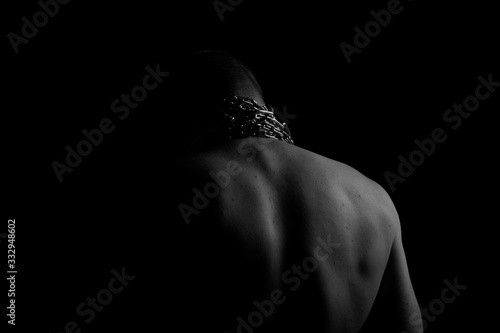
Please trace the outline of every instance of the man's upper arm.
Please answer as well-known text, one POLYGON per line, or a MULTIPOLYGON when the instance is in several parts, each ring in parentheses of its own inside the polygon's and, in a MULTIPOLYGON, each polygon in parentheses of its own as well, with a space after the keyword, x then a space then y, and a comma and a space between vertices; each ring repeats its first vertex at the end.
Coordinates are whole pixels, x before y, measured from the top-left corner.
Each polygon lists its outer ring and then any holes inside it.
POLYGON ((421 314, 411 281, 404 249, 402 241, 401 227, 398 215, 393 203, 386 191, 382 187, 378 187, 379 195, 381 207, 384 207, 385 215, 390 226, 392 243, 388 260, 376 299, 364 329, 363 332, 379 331, 401 333, 413 333, 422 332, 422 325, 421 314))
POLYGON ((397 321, 400 330, 410 333, 417 332, 422 332, 422 323, 420 310, 418 304, 413 288, 410 277, 402 241, 401 232, 398 220, 398 232, 393 243, 388 263, 383 278, 381 287, 387 301, 391 303, 391 308, 393 308, 397 321))
POLYGON ((388 194, 384 191, 385 196, 390 210, 389 216, 390 222, 395 230, 394 240, 392 244, 388 261, 382 280, 379 293, 385 306, 391 310, 388 314, 391 320, 398 332, 405 332, 412 333, 423 332, 422 325, 421 314, 411 281, 405 253, 402 241, 402 237, 401 226, 397 212, 388 194))

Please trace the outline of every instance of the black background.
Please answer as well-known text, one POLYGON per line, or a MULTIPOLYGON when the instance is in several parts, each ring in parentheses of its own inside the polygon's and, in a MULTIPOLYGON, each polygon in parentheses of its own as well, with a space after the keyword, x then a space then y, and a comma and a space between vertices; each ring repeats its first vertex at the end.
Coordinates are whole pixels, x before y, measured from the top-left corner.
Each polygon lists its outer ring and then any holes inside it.
MULTIPOLYGON (((58 14, 15 54, 6 36, 3 45, 5 76, 3 108, 5 186, 3 212, 5 226, 9 217, 17 220, 17 329, 35 328, 42 332, 61 332, 67 320, 83 321, 74 313, 77 305, 107 285, 112 270, 124 267, 137 278, 90 324, 81 324, 82 332, 116 331, 143 324, 168 330, 180 309, 169 301, 169 293, 175 291, 174 280, 183 274, 173 264, 188 244, 178 244, 185 227, 171 209, 175 194, 168 185, 177 176, 168 167, 178 130, 189 124, 174 124, 169 118, 173 112, 162 103, 162 96, 168 95, 168 79, 122 122, 109 110, 112 101, 142 82, 146 67, 160 64, 163 71, 175 70, 176 62, 183 54, 200 49, 225 49, 246 61, 262 84, 268 103, 297 116, 289 125, 297 145, 351 165, 388 189, 400 214, 407 257, 414 286, 421 307, 440 297, 444 278, 469 286, 428 328, 427 332, 453 332, 465 328, 481 331, 495 320, 496 289, 495 256, 496 188, 497 123, 492 118, 498 107, 498 90, 455 131, 441 120, 445 111, 474 92, 479 74, 500 81, 498 42, 499 24, 492 4, 473 0, 464 2, 401 1, 404 8, 348 65, 338 45, 343 41, 352 44, 355 26, 363 27, 371 19, 370 10, 386 9, 387 1, 304 2, 245 0, 220 21, 210 1, 105 3, 74 0, 60 7, 58 14), (117 128, 59 184, 50 164, 54 161, 64 162, 66 144, 74 147, 82 138, 81 130, 94 128, 105 116, 112 119, 117 128), (398 155, 408 156, 415 148, 413 140, 428 138, 435 127, 445 128, 448 138, 404 183, 398 183, 393 193, 383 177, 385 171, 397 172, 398 155)), ((10 31, 20 34, 22 16, 30 18, 39 8, 35 0, 3 4, 4 37, 10 31)))

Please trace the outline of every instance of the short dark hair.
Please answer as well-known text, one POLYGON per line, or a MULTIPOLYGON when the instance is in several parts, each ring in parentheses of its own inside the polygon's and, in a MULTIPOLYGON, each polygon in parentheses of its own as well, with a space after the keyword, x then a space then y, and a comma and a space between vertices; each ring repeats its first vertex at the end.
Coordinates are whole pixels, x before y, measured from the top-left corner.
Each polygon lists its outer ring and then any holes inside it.
POLYGON ((175 95, 174 98, 183 100, 183 104, 191 109, 208 108, 215 106, 223 97, 231 97, 231 92, 238 86, 244 86, 252 90, 262 97, 263 93, 254 75, 247 65, 227 52, 215 50, 203 50, 192 53, 184 59, 176 71, 172 71, 175 95))
POLYGON ((232 96, 231 92, 237 87, 243 87, 253 92, 259 97, 263 97, 261 88, 252 72, 247 65, 227 52, 215 50, 203 50, 189 54, 181 59, 171 71, 169 86, 166 91, 167 95, 165 100, 164 109, 169 115, 168 133, 176 143, 177 148, 181 148, 204 127, 218 109, 223 98, 232 96))

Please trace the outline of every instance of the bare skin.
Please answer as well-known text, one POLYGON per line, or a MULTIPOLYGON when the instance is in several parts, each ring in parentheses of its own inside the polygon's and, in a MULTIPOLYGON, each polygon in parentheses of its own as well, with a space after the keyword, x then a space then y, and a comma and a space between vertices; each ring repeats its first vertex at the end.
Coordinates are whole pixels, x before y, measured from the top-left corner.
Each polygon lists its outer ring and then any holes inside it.
MULTIPOLYGON (((417 332, 421 325, 420 312, 410 279, 401 238, 401 229, 397 212, 390 198, 383 188, 349 166, 287 143, 272 139, 245 138, 221 143, 203 151, 190 154, 179 160, 180 170, 175 172, 173 191, 184 205, 178 215, 189 225, 175 236, 183 247, 175 267, 181 274, 176 288, 180 295, 171 301, 181 310, 176 316, 186 332, 198 331, 237 333, 272 332, 330 332, 417 332)), ((254 75, 236 66, 228 56, 212 53, 206 65, 219 70, 223 87, 214 91, 229 97, 235 95, 252 98, 261 105, 266 105, 254 75)), ((191 78, 192 82, 205 82, 200 91, 189 90, 192 99, 214 85, 202 74, 191 78)), ((193 128, 203 127, 208 115, 201 112, 199 120, 188 112, 186 122, 193 128)), ((178 140, 177 145, 191 138, 186 137, 178 140)), ((201 106, 198 111, 209 109, 201 106)))
MULTIPOLYGON (((420 312, 410 279, 401 239, 401 228, 395 207, 383 188, 349 166, 298 147, 277 140, 252 138, 231 141, 183 158, 179 163, 200 179, 199 188, 213 180, 208 173, 231 169, 235 171, 228 183, 210 202, 210 206, 197 215, 191 215, 190 232, 196 233, 198 226, 206 230, 214 230, 210 244, 201 245, 205 258, 216 257, 222 264, 210 264, 212 284, 220 283, 220 287, 206 298, 217 298, 220 303, 231 303, 225 308, 218 308, 218 316, 228 313, 222 322, 226 332, 249 332, 248 327, 238 326, 237 316, 241 316, 248 324, 248 314, 256 309, 252 301, 273 300, 272 291, 281 290, 280 304, 273 304, 272 313, 254 328, 255 332, 288 332, 292 331, 315 332, 418 332, 420 325, 420 312), (210 250, 214 243, 229 244, 222 250, 210 250), (329 249, 319 246, 318 238, 333 245, 329 249)), ((199 305, 208 309, 211 305, 199 305)))

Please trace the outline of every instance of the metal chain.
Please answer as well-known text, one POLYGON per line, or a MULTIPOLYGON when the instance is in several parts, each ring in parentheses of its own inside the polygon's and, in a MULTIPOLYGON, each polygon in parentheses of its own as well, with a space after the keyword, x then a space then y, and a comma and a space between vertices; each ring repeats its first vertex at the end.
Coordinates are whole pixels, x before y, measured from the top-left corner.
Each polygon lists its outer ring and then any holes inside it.
POLYGON ((254 100, 249 98, 238 96, 233 96, 232 98, 223 100, 223 105, 222 109, 224 113, 225 117, 229 119, 229 125, 230 139, 249 137, 250 136, 272 138, 294 144, 289 131, 285 123, 280 123, 275 117, 272 111, 268 110, 266 106, 261 106, 254 100))
POLYGON ((258 137, 271 138, 283 141, 293 145, 294 143, 286 123, 280 123, 275 117, 272 111, 268 110, 266 106, 259 105, 255 100, 246 97, 236 96, 223 99, 218 113, 214 115, 213 119, 194 141, 190 150, 204 146, 206 147, 212 144, 224 141, 250 137, 258 137))

